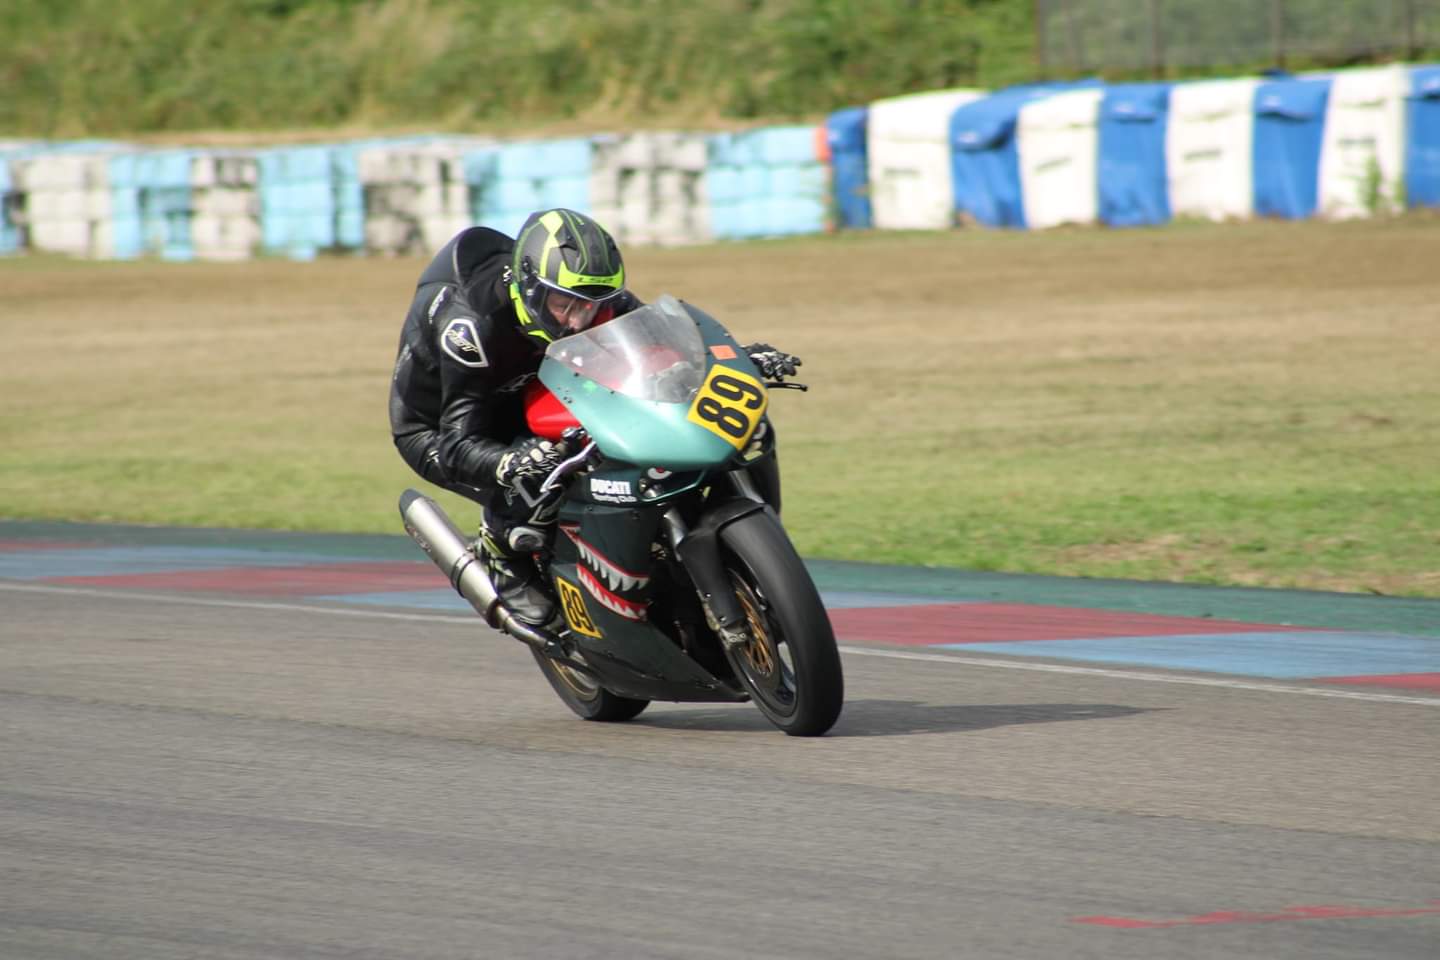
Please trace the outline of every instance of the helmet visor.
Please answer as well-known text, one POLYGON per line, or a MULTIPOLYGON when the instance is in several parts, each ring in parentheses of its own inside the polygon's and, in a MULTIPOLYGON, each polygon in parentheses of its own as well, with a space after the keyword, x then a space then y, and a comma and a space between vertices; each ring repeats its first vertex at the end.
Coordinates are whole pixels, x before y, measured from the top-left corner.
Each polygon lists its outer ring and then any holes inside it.
POLYGON ((595 287, 566 289, 541 281, 541 311, 544 324, 550 327, 561 337, 583 331, 593 325, 602 312, 613 306, 613 301, 624 292, 624 288, 595 287))

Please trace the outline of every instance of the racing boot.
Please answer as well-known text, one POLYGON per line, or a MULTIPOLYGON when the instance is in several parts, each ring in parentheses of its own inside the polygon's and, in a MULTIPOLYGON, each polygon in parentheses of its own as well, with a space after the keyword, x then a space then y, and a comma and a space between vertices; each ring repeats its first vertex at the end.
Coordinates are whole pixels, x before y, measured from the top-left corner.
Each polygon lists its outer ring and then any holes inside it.
POLYGON ((543 534, 529 527, 516 527, 502 540, 492 531, 482 526, 476 541, 476 554, 482 560, 502 602, 518 619, 537 626, 546 626, 558 616, 556 605, 543 588, 538 571, 525 552, 539 549, 544 543, 543 534))

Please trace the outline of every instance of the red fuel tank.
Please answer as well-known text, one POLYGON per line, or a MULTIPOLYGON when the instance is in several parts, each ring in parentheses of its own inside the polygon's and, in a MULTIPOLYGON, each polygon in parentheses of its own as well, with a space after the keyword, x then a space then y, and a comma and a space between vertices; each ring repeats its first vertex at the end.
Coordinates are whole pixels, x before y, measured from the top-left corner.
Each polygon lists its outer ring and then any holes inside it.
POLYGON ((565 429, 572 427, 579 427, 579 423, 566 406, 538 379, 528 384, 524 393, 524 402, 527 424, 531 432, 536 436, 554 441, 560 440, 565 429))

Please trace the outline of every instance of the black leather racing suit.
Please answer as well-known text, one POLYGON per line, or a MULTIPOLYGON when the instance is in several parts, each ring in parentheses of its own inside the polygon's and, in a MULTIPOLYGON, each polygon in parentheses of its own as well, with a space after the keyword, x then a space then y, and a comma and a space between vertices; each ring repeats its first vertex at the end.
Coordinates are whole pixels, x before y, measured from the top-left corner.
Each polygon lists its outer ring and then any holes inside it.
POLYGON ((486 227, 473 227, 461 232, 441 249, 420 276, 401 334, 390 394, 389 410, 393 439, 403 459, 426 480, 509 515, 495 479, 495 469, 510 443, 527 432, 521 397, 524 388, 535 376, 546 345, 521 333, 505 277, 513 247, 512 238, 486 227))
MULTIPOLYGON (((403 459, 424 479, 485 505, 487 523, 493 530, 534 519, 520 498, 506 498, 494 476, 501 457, 518 437, 528 435, 523 406, 524 387, 535 378, 546 344, 521 332, 507 278, 514 240, 488 227, 471 227, 444 245, 421 275, 403 326, 391 386, 389 410, 393 439, 403 459)), ((639 303, 627 292, 614 308, 615 315, 631 310, 639 303)))

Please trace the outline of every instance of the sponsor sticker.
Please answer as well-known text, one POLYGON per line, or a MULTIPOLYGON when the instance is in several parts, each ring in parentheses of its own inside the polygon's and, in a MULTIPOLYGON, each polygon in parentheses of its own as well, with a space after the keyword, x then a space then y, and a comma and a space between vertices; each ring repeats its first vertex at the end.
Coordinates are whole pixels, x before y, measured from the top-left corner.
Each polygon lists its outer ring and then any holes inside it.
POLYGON ((483 368, 488 366, 488 361, 480 343, 474 320, 470 318, 455 318, 448 323, 441 336, 441 345, 445 353, 464 366, 472 368, 483 368))
POLYGON ((582 592, 563 578, 557 576, 555 580, 565 618, 570 627, 574 632, 595 638, 601 638, 601 633, 588 612, 582 592))
POLYGON ((723 344, 718 344, 710 346, 710 351, 717 359, 724 360, 731 360, 736 359, 737 355, 736 351, 731 346, 723 344))
POLYGON ((598 502, 621 503, 634 503, 637 499, 633 491, 630 481, 613 480, 594 478, 589 480, 591 497, 598 502))

